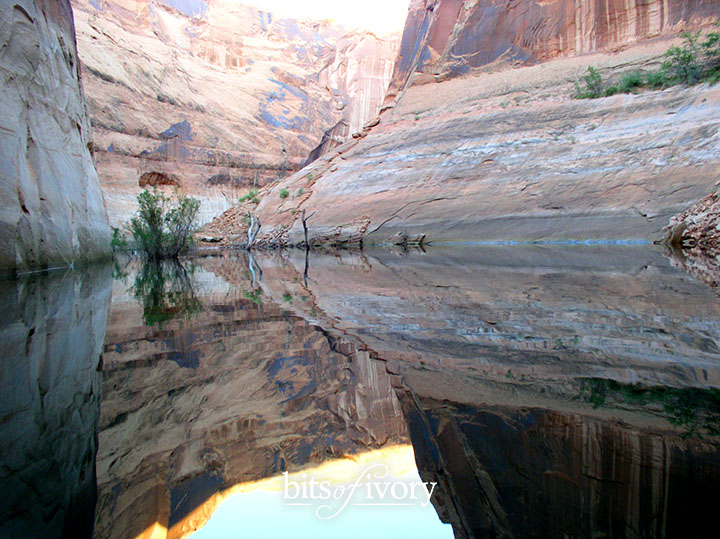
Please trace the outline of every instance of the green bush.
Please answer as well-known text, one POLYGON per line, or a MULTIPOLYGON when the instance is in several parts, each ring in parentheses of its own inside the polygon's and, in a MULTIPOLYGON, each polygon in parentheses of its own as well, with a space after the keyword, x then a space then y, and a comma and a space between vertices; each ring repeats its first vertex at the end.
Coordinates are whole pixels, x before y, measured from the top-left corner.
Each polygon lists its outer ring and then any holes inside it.
POLYGON ((607 97, 615 95, 620 92, 619 88, 617 86, 613 85, 605 89, 604 93, 603 91, 603 96, 607 97))
POLYGON ((113 251, 124 250, 127 248, 128 244, 127 240, 124 235, 119 228, 113 226, 113 233, 111 241, 111 246, 113 251))
POLYGON ((162 192, 145 190, 137 196, 139 207, 137 215, 130 220, 129 229, 136 243, 136 247, 142 251, 151 259, 175 258, 190 246, 192 239, 191 235, 195 228, 200 205, 200 201, 196 199, 177 192, 173 198, 166 198, 162 192))
POLYGON ((249 200, 254 203, 257 198, 258 190, 256 189, 251 189, 251 190, 239 199, 239 203, 242 203, 249 200))
POLYGON ((282 199, 284 199, 288 197, 289 196, 289 192, 287 189, 283 188, 281 188, 279 192, 279 197, 282 199))
POLYGON ((576 92, 575 97, 579 99, 592 98, 597 98, 602 96, 604 92, 602 78, 601 76, 594 67, 590 66, 587 68, 588 74, 582 77, 582 79, 585 85, 585 88, 581 88, 580 84, 576 82, 576 92))
POLYGON ((653 89, 661 89, 667 87, 668 85, 667 79, 665 74, 661 69, 660 71, 652 72, 647 73, 646 78, 646 87, 653 89))
POLYGON ((684 40, 682 46, 673 46, 667 51, 666 56, 667 60, 663 63, 662 70, 665 74, 667 80, 673 84, 682 84, 691 85, 696 84, 702 80, 704 72, 702 57, 704 45, 700 43, 700 32, 692 34, 690 33, 682 33, 684 40))
POLYGON ((646 79, 644 73, 639 70, 634 71, 623 74, 617 87, 619 93, 634 93, 646 84, 646 79))
POLYGON ((588 67, 588 74, 583 77, 584 88, 576 81, 575 99, 594 98, 614 95, 618 93, 635 93, 643 88, 660 89, 679 84, 692 85, 705 81, 715 84, 720 81, 720 32, 709 32, 703 37, 700 31, 695 33, 683 33, 683 43, 678 46, 672 46, 665 55, 665 59, 660 70, 646 74, 638 70, 623 74, 618 84, 604 88, 602 78, 594 67, 588 67))

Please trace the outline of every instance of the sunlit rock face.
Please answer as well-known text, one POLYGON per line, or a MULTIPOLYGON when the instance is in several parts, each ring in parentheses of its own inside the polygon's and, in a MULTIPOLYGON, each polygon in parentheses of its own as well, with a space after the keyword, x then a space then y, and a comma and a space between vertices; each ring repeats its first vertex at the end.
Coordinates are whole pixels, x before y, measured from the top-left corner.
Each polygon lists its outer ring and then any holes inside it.
POLYGON ((463 75, 475 69, 500 64, 529 64, 558 57, 612 49, 666 34, 671 34, 717 19, 718 12, 715 3, 702 0, 651 0, 647 1, 593 0, 552 0, 548 1, 522 0, 517 1, 503 0, 478 1, 474 0, 412 0, 392 80, 391 97, 403 89, 409 80, 419 83, 463 75))
MULTIPOLYGON (((152 302, 135 300, 135 276, 131 272, 126 286, 116 281, 103 360, 103 398, 100 421, 98 464, 98 504, 94 533, 99 537, 151 535, 158 526, 172 537, 183 536, 202 525, 215 508, 214 495, 235 485, 299 469, 343 456, 408 441, 399 403, 383 362, 372 360, 368 353, 329 335, 292 314, 287 307, 304 299, 287 295, 276 302, 251 281, 246 259, 230 257, 203 259, 192 277, 192 294, 200 303, 200 309, 193 308, 192 320, 172 319, 148 327, 145 323, 151 313, 161 314, 152 302)), ((178 303, 162 312, 178 314, 178 303)), ((182 305, 197 305, 193 300, 182 305)))
POLYGON ((331 127, 341 121, 349 126, 345 138, 377 114, 389 82, 399 38, 382 38, 366 32, 346 30, 330 23, 283 19, 230 0, 195 1, 155 0, 73 0, 79 43, 94 130, 97 166, 112 225, 123 224, 134 211, 139 178, 148 173, 175 175, 182 189, 202 199, 201 218, 203 222, 224 211, 252 186, 259 186, 297 170, 331 127))
POLYGON ((92 159, 90 124, 83 92, 71 9, 68 1, 23 0, 15 2, 3 1, 0 5, 0 127, 0 273, 21 269, 66 265, 74 261, 85 261, 109 255, 110 234, 104 204, 92 159))
POLYGON ((110 300, 111 278, 109 267, 96 266, 91 269, 47 276, 38 275, 0 283, 0 297, 3 307, 0 317, 0 390, 2 394, 0 432, 0 497, 0 536, 7 537, 88 537, 92 531, 96 496, 95 465, 100 397, 99 359, 104 338, 110 300))
MULTIPOLYGON (((669 218, 707 194, 714 185, 720 156, 717 141, 719 91, 714 87, 678 88, 591 100, 575 100, 576 86, 591 65, 596 67, 607 84, 616 84, 629 69, 658 69, 679 31, 710 24, 720 17, 718 2, 640 2, 430 1, 412 2, 384 113, 378 124, 272 188, 258 206, 264 228, 258 240, 279 244, 297 244, 303 240, 302 209, 314 217, 307 222, 310 241, 321 244, 392 243, 397 234, 433 241, 510 241, 659 240, 669 218), (279 197, 282 188, 293 194, 302 191, 302 196, 279 197)), ((234 226, 214 227, 227 237, 234 226)))
MULTIPOLYGON (((368 244, 391 243, 399 233, 438 242, 636 240, 660 240, 670 218, 710 192, 715 185, 720 154, 717 126, 720 122, 720 89, 716 87, 674 88, 662 91, 592 100, 572 100, 572 78, 581 76, 589 60, 572 59, 504 72, 410 88, 367 137, 343 145, 276 186, 262 198, 257 209, 263 221, 260 238, 292 244, 303 242, 302 210, 314 216, 307 222, 310 241, 317 243, 347 242, 368 244), (304 195, 280 198, 280 189, 304 195)), ((632 61, 632 51, 611 61, 632 61)), ((231 235, 234 226, 217 226, 231 235)))

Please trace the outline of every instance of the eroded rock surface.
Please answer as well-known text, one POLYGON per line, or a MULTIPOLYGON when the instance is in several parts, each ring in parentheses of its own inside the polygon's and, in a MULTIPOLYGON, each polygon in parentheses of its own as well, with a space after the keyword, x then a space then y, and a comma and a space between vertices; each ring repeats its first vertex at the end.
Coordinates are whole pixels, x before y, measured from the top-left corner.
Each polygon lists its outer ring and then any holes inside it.
POLYGON ((67 265, 75 261, 86 261, 110 255, 110 230, 92 156, 90 125, 83 91, 71 8, 68 0, 19 0, 0 2, 0 198, 0 273, 31 268, 67 265))
MULTIPOLYGON (((711 23, 720 15, 720 4, 703 2, 529 2, 427 1, 412 2, 385 110, 376 124, 272 189, 256 208, 265 227, 259 243, 290 245, 303 241, 301 210, 315 214, 307 224, 312 244, 393 243, 397 234, 444 242, 511 241, 659 240, 668 218, 703 197, 717 181, 719 97, 717 87, 680 88, 593 100, 574 100, 575 85, 592 64, 606 80, 617 81, 626 70, 657 68, 679 30, 711 23), (493 64, 493 70, 478 69, 493 64)), ((222 222, 215 222, 214 230, 222 235, 222 222)), ((233 235, 233 227, 228 224, 225 236, 233 235)))
POLYGON ((379 37, 367 32, 350 31, 329 23, 276 18, 272 14, 228 0, 181 2, 169 0, 73 0, 81 59, 85 70, 99 174, 112 225, 124 224, 135 210, 140 177, 147 174, 177 175, 180 188, 202 199, 201 221, 206 222, 232 205, 249 187, 260 186, 297 170, 331 127, 342 121, 348 132, 335 134, 324 147, 336 145, 377 115, 391 77, 398 40, 397 36, 379 37))
MULTIPOLYGON (((572 60, 501 73, 410 88, 401 101, 368 136, 346 143, 262 195, 256 211, 262 219, 261 239, 282 244, 298 244, 303 241, 302 210, 313 217, 307 221, 311 243, 393 243, 397 233, 417 238, 425 234, 425 242, 659 240, 669 218, 704 196, 716 183, 719 159, 720 91, 717 87, 674 88, 662 91, 592 100, 573 100, 569 84, 558 96, 558 78, 580 73, 580 64, 572 60), (290 195, 281 198, 283 188, 290 195)), ((219 218, 212 229, 215 235, 241 234, 243 228, 219 218)))
POLYGON ((713 288, 717 288, 720 283, 720 230, 720 193, 715 189, 712 193, 703 198, 687 210, 671 218, 668 226, 664 229, 666 234, 664 241, 673 251, 673 260, 676 264, 692 274, 713 288))

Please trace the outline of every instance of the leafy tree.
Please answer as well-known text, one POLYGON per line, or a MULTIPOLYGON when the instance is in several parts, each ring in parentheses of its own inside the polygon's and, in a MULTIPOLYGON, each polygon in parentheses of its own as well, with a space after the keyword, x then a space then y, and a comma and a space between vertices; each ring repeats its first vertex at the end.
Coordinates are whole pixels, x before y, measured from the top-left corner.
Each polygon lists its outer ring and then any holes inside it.
POLYGON ((136 216, 131 219, 129 227, 137 247, 141 250, 151 259, 176 258, 191 245, 192 241, 191 235, 195 228, 200 204, 199 200, 177 192, 173 198, 168 198, 162 193, 155 190, 151 191, 146 190, 138 195, 139 208, 136 216))

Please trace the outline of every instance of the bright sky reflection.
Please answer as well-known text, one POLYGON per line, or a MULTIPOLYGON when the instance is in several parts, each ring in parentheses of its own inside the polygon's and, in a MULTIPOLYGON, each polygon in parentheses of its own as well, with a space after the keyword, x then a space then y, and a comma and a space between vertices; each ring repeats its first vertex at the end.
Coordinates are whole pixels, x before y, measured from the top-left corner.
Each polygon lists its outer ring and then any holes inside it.
POLYGON ((250 538, 286 537, 315 539, 329 537, 376 539, 405 537, 422 538, 453 538, 452 528, 439 520, 432 503, 422 507, 422 502, 428 499, 413 485, 421 482, 415 464, 411 446, 400 446, 359 455, 352 460, 347 458, 325 463, 320 467, 289 475, 287 481, 306 486, 306 497, 291 487, 288 491, 291 496, 297 492, 298 497, 292 500, 285 500, 285 477, 281 476, 237 487, 220 504, 206 525, 193 535, 193 539, 201 539, 237 537, 250 538), (319 519, 316 514, 317 506, 331 504, 331 511, 320 515, 329 516, 343 505, 345 498, 314 501, 309 505, 292 506, 288 504, 310 502, 308 482, 312 477, 318 482, 327 481, 330 492, 339 493, 338 486, 347 490, 357 482, 358 487, 350 501, 335 517, 324 520, 319 519), (390 474, 381 478, 373 476, 371 481, 366 480, 368 473, 383 475, 384 464, 390 474), (359 503, 405 503, 410 505, 355 505, 359 503), (415 490, 416 500, 410 498, 410 488, 415 490), (397 496, 393 496, 386 484, 394 489, 397 496))

